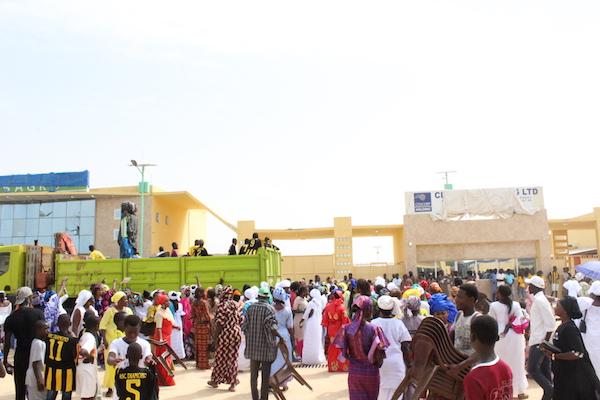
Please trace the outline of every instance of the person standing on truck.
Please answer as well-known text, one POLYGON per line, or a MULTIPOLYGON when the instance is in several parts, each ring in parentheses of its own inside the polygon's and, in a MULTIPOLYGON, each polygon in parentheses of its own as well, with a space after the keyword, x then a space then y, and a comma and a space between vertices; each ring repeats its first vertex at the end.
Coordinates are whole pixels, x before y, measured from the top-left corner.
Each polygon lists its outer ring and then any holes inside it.
POLYGON ((258 248, 262 247, 262 243, 260 238, 259 237, 258 233, 253 233, 253 234, 249 244, 247 254, 256 254, 258 250, 258 248))
POLYGON ((197 241, 199 246, 194 249, 194 253, 192 254, 191 255, 195 257, 202 256, 209 256, 209 255, 207 251, 204 247, 204 241, 205 240, 201 239, 197 241))
POLYGON ((106 257, 98 250, 96 250, 94 245, 90 245, 89 247, 90 255, 89 255, 92 260, 106 259, 106 257))
POLYGON ((232 239, 232 243, 229 249, 229 255, 237 255, 237 240, 238 239, 234 238, 232 239))
POLYGON ((194 245, 190 247, 189 252, 188 250, 188 255, 190 256, 194 256, 195 253, 197 248, 198 248, 200 244, 200 240, 196 239, 198 240, 195 240, 194 245))
POLYGON ((173 242, 172 245, 172 250, 170 256, 171 257, 178 257, 178 244, 175 242, 173 242))
POLYGON ((3 352, 4 356, 3 363, 8 373, 14 373, 15 391, 15 400, 25 400, 26 389, 25 384, 26 373, 29 365, 29 357, 31 344, 36 335, 35 328, 36 322, 45 320, 43 311, 37 308, 32 308, 31 305, 33 294, 31 288, 25 286, 17 289, 15 305, 19 305, 19 309, 13 312, 6 320, 4 326, 6 335, 3 348, 3 352), (8 361, 10 349, 10 339, 14 335, 17 341, 14 359, 14 367, 8 361))
POLYGON ((239 255, 244 255, 248 253, 250 241, 248 238, 246 238, 243 245, 241 246, 239 251, 239 255))

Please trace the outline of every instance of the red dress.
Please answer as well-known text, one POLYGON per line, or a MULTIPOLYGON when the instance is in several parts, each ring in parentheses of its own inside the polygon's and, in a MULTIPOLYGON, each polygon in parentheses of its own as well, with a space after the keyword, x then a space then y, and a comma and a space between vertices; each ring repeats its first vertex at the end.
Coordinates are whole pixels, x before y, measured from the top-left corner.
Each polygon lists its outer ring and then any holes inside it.
POLYGON ((193 322, 194 330, 196 361, 196 369, 211 369, 208 359, 208 354, 210 339, 210 317, 208 311, 208 307, 204 299, 199 299, 199 305, 195 305, 192 302, 191 313, 189 319, 193 322))
POLYGON ((328 359, 328 368, 329 372, 347 372, 349 369, 349 359, 342 363, 338 360, 340 349, 333 345, 333 341, 342 326, 350 322, 349 318, 346 315, 346 309, 341 298, 336 298, 326 306, 323 314, 322 323, 327 329, 327 335, 330 340, 327 357, 328 359))
MULTIPOLYGON (((173 328, 173 324, 168 318, 162 317, 162 340, 166 342, 171 347, 171 335, 173 328)), ((172 376, 166 371, 162 365, 158 364, 157 367, 157 372, 163 377, 166 384, 165 386, 172 386, 176 384, 172 376)), ((157 357, 163 353, 167 351, 166 348, 160 347, 156 347, 155 352, 157 357)), ((170 356, 168 359, 168 364, 172 363, 170 356)), ((158 332, 155 332, 155 336, 158 340, 158 332)), ((162 385, 160 379, 159 381, 159 385, 162 385)), ((170 313, 170 310, 165 310, 170 313)))

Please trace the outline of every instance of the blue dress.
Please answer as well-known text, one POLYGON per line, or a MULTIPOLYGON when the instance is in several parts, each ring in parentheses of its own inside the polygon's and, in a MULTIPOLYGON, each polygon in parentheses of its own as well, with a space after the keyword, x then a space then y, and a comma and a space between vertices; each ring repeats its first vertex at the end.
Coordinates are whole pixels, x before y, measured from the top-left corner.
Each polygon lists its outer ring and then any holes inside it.
MULTIPOLYGON (((277 330, 280 335, 285 339, 288 350, 289 355, 289 359, 292 360, 292 345, 289 330, 294 327, 293 319, 293 315, 290 309, 286 308, 280 310, 275 309, 276 318, 277 322, 277 330)), ((273 376, 281 367, 285 365, 285 361, 283 356, 280 350, 278 350, 277 357, 273 363, 272 363, 270 376, 273 376)), ((288 381, 292 379, 290 378, 288 381)))

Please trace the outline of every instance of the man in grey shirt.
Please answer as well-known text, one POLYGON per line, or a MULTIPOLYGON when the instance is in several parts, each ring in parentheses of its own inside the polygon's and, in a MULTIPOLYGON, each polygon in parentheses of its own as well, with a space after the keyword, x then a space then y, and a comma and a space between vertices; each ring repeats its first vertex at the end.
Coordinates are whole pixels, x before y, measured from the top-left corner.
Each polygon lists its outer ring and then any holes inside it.
POLYGON ((284 347, 285 342, 277 330, 277 322, 274 309, 268 302, 270 291, 268 287, 263 287, 259 290, 258 301, 248 307, 242 327, 246 340, 245 357, 251 360, 251 391, 253 400, 268 400, 269 381, 271 366, 277 355, 277 338, 282 341, 284 347), (258 375, 259 369, 261 372, 261 387, 260 398, 258 391, 258 375))

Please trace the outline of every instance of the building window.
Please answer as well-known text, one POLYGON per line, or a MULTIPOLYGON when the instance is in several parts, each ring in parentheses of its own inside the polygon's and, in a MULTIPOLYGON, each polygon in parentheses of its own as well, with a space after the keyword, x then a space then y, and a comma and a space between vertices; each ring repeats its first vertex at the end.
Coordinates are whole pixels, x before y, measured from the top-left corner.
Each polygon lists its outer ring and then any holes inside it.
POLYGON ((165 216, 165 224, 168 225, 170 224, 170 220, 169 216, 165 216))
POLYGON ((119 209, 115 209, 114 212, 114 219, 116 220, 120 220, 121 218, 121 210, 119 209))
POLYGON ((113 234, 114 236, 114 240, 119 240, 119 230, 121 229, 115 229, 113 234))
POLYGON ((155 216, 156 223, 160 223, 160 213, 156 213, 156 218, 155 216))

